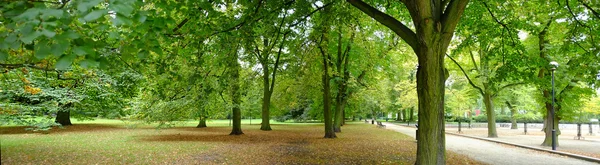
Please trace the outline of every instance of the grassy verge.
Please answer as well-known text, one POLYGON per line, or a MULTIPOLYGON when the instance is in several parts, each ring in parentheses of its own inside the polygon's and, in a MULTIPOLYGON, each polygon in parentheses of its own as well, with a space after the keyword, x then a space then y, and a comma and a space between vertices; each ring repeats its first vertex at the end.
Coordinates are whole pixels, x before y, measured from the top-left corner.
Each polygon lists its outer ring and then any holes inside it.
MULTIPOLYGON (((21 131, 14 127, 3 127, 0 136, 2 164, 415 164, 416 143, 412 138, 390 130, 376 128, 372 125, 359 122, 349 123, 342 128, 343 132, 338 134, 338 139, 323 139, 323 126, 319 124, 300 124, 276 123, 272 125, 273 131, 259 131, 260 125, 256 124, 243 126, 244 135, 238 136, 229 136, 230 129, 227 120, 217 120, 208 123, 209 128, 192 128, 197 123, 190 121, 187 127, 179 127, 164 129, 159 129, 140 127, 133 129, 127 129, 122 122, 97 120, 80 123, 61 129, 52 129, 49 134, 32 133, 21 131)), ((448 164, 477 164, 479 163, 460 155, 448 151, 448 164)))

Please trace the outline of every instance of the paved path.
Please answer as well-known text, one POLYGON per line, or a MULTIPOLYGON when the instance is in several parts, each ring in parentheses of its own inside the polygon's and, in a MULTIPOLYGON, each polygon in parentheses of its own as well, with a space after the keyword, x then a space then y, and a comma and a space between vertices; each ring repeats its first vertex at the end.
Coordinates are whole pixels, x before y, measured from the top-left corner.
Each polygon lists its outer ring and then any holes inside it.
MULTIPOLYGON (((485 163, 492 164, 507 165, 505 164, 516 165, 522 164, 533 165, 598 165, 595 163, 581 160, 563 156, 537 151, 526 149, 480 140, 468 138, 446 134, 446 149, 457 153, 466 155, 474 159, 485 163)), ((415 128, 400 126, 390 123, 384 122, 387 128, 407 135, 415 138, 415 128)))

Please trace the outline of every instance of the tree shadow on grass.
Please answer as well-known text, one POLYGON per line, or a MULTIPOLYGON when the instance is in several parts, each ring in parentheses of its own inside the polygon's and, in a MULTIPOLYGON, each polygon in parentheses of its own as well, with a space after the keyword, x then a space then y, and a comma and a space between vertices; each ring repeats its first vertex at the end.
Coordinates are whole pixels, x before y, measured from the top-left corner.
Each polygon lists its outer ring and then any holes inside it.
POLYGON ((125 129, 127 129, 121 126, 112 125, 92 124, 77 124, 75 125, 59 127, 54 127, 51 129, 47 131, 38 131, 28 130, 26 129, 30 127, 24 126, 23 126, 0 127, 0 135, 23 134, 47 134, 64 133, 87 132, 92 132, 112 130, 125 129))

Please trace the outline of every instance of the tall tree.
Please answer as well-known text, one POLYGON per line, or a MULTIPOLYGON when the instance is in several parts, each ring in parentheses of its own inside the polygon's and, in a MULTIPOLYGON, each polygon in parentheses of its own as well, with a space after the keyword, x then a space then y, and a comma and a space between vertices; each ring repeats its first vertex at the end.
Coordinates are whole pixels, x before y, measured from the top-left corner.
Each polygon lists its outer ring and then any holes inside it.
POLYGON ((431 1, 409 0, 401 1, 405 6, 411 16, 415 31, 412 30, 403 23, 395 18, 360 0, 346 0, 351 4, 368 15, 389 28, 401 37, 413 50, 418 57, 419 65, 417 73, 417 88, 419 100, 419 134, 416 164, 445 164, 445 145, 444 122, 444 83, 448 74, 444 67, 444 56, 448 48, 456 27, 469 0, 443 0, 431 1))

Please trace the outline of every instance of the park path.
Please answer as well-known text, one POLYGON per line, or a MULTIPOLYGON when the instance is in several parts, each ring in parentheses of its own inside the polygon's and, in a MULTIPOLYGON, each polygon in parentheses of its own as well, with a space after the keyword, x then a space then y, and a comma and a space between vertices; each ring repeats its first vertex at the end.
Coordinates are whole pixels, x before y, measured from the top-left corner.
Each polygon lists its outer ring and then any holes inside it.
MULTIPOLYGON (((486 163, 496 165, 519 165, 521 164, 532 165, 597 165, 596 163, 590 162, 568 157, 522 148, 499 144, 497 143, 446 134, 446 148, 451 151, 468 156, 476 160, 486 163)), ((401 126, 391 123, 384 122, 387 128, 407 135, 415 138, 415 128, 401 126)))

